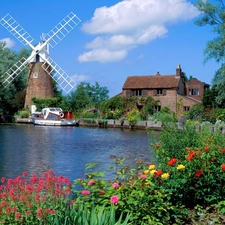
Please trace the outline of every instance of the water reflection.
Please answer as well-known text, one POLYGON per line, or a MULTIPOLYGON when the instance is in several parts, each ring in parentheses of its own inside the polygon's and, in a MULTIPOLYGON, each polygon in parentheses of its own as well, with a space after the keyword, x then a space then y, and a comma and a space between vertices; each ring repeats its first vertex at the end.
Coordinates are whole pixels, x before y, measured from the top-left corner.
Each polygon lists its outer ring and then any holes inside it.
POLYGON ((85 165, 90 162, 99 162, 98 170, 105 170, 107 171, 106 175, 110 178, 111 172, 108 168, 108 164, 112 164, 112 159, 110 159, 110 155, 115 155, 118 157, 126 157, 126 163, 131 165, 134 164, 135 159, 138 158, 150 161, 152 154, 149 149, 149 139, 146 131, 135 131, 115 129, 106 129, 75 127, 50 127, 27 125, 20 125, 0 125, 0 157, 1 161, 0 168, 0 177, 5 176, 6 178, 19 176, 23 171, 27 171, 30 175, 33 174, 41 175, 45 171, 52 169, 55 171, 57 175, 61 174, 68 177, 71 180, 75 179, 79 177, 83 177, 85 170, 85 165))

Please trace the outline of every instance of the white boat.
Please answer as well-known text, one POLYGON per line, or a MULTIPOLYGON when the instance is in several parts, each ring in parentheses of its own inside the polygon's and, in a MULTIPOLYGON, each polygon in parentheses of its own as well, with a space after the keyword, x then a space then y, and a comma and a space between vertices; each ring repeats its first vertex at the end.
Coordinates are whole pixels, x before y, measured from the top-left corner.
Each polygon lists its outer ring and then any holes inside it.
POLYGON ((34 112, 31 117, 34 124, 35 125, 54 126, 73 126, 78 125, 78 122, 75 120, 69 120, 65 118, 64 119, 64 114, 62 109, 60 108, 55 108, 51 107, 53 108, 45 108, 40 112, 34 112))

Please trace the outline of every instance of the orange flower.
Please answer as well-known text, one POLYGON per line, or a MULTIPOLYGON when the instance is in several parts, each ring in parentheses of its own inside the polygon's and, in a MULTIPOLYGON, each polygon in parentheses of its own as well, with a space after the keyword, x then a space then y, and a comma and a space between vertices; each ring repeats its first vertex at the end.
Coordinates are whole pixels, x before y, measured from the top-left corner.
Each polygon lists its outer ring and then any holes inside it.
POLYGON ((208 145, 207 147, 206 145, 204 148, 205 151, 208 151, 209 149, 208 145))

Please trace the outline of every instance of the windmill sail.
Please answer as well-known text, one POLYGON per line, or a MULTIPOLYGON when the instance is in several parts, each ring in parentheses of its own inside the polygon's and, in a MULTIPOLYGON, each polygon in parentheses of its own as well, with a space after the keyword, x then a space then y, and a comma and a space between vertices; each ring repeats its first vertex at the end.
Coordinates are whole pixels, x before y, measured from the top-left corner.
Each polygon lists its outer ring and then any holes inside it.
POLYGON ((45 62, 42 66, 43 69, 55 80, 66 93, 68 93, 73 89, 76 84, 64 70, 60 68, 60 66, 49 57, 49 58, 45 60, 45 62))
POLYGON ((46 40, 52 48, 56 46, 62 39, 78 25, 81 21, 75 14, 71 12, 62 20, 51 30, 45 35, 45 38, 46 40))
POLYGON ((29 33, 25 31, 25 29, 10 15, 8 14, 0 20, 0 24, 4 27, 13 35, 24 45, 30 45, 34 39, 33 39, 29 33))
POLYGON ((6 71, 5 75, 6 73, 6 78, 3 82, 3 86, 6 87, 23 71, 29 63, 30 61, 26 59, 24 57, 22 58, 16 63, 7 71, 6 71))
POLYGON ((31 55, 26 59, 23 58, 11 67, 6 73, 6 77, 3 81, 3 86, 6 87, 25 69, 28 64, 30 64, 28 76, 27 88, 26 90, 25 107, 29 107, 32 103, 32 99, 34 96, 40 98, 50 98, 54 96, 52 82, 53 78, 63 90, 63 91, 67 93, 73 89, 76 84, 60 67, 59 65, 52 60, 49 56, 49 46, 54 47, 72 31, 81 21, 75 14, 71 12, 62 20, 51 30, 47 34, 43 34, 39 43, 35 47, 32 43, 33 39, 29 33, 10 15, 8 14, 0 20, 0 24, 4 27, 24 45, 30 46, 32 50, 31 55))

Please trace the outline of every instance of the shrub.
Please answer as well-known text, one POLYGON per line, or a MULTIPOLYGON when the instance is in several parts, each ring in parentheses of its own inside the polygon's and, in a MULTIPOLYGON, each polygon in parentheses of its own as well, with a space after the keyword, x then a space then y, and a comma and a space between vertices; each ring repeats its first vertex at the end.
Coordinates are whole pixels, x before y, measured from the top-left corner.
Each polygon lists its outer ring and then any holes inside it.
POLYGON ((197 132, 193 123, 184 126, 184 130, 178 130, 177 128, 167 129, 161 133, 159 139, 160 145, 154 146, 154 151, 159 163, 159 166, 162 171, 167 171, 169 175, 167 182, 162 183, 164 189, 172 194, 171 201, 173 205, 177 204, 181 204, 192 208, 198 204, 206 207, 223 200, 225 196, 225 191, 222 187, 221 184, 225 182, 225 176, 224 172, 225 168, 225 142, 224 135, 217 131, 213 133, 207 125, 204 126, 201 132, 197 132))
POLYGON ((19 111, 19 117, 22 118, 29 118, 30 114, 29 111, 23 110, 24 111, 19 111))
POLYGON ((126 119, 127 121, 128 119, 129 124, 132 125, 136 124, 138 120, 139 122, 140 118, 140 113, 137 109, 133 109, 127 113, 125 117, 126 119))
POLYGON ((34 225, 45 224, 46 220, 54 222, 56 213, 60 217, 64 217, 67 208, 70 201, 68 197, 71 192, 70 186, 71 184, 68 179, 62 176, 56 177, 51 169, 50 171, 44 173, 42 177, 38 178, 35 174, 30 177, 30 179, 27 179, 27 173, 25 172, 20 176, 14 179, 9 179, 1 178, 0 199, 0 224, 30 224, 34 225))

